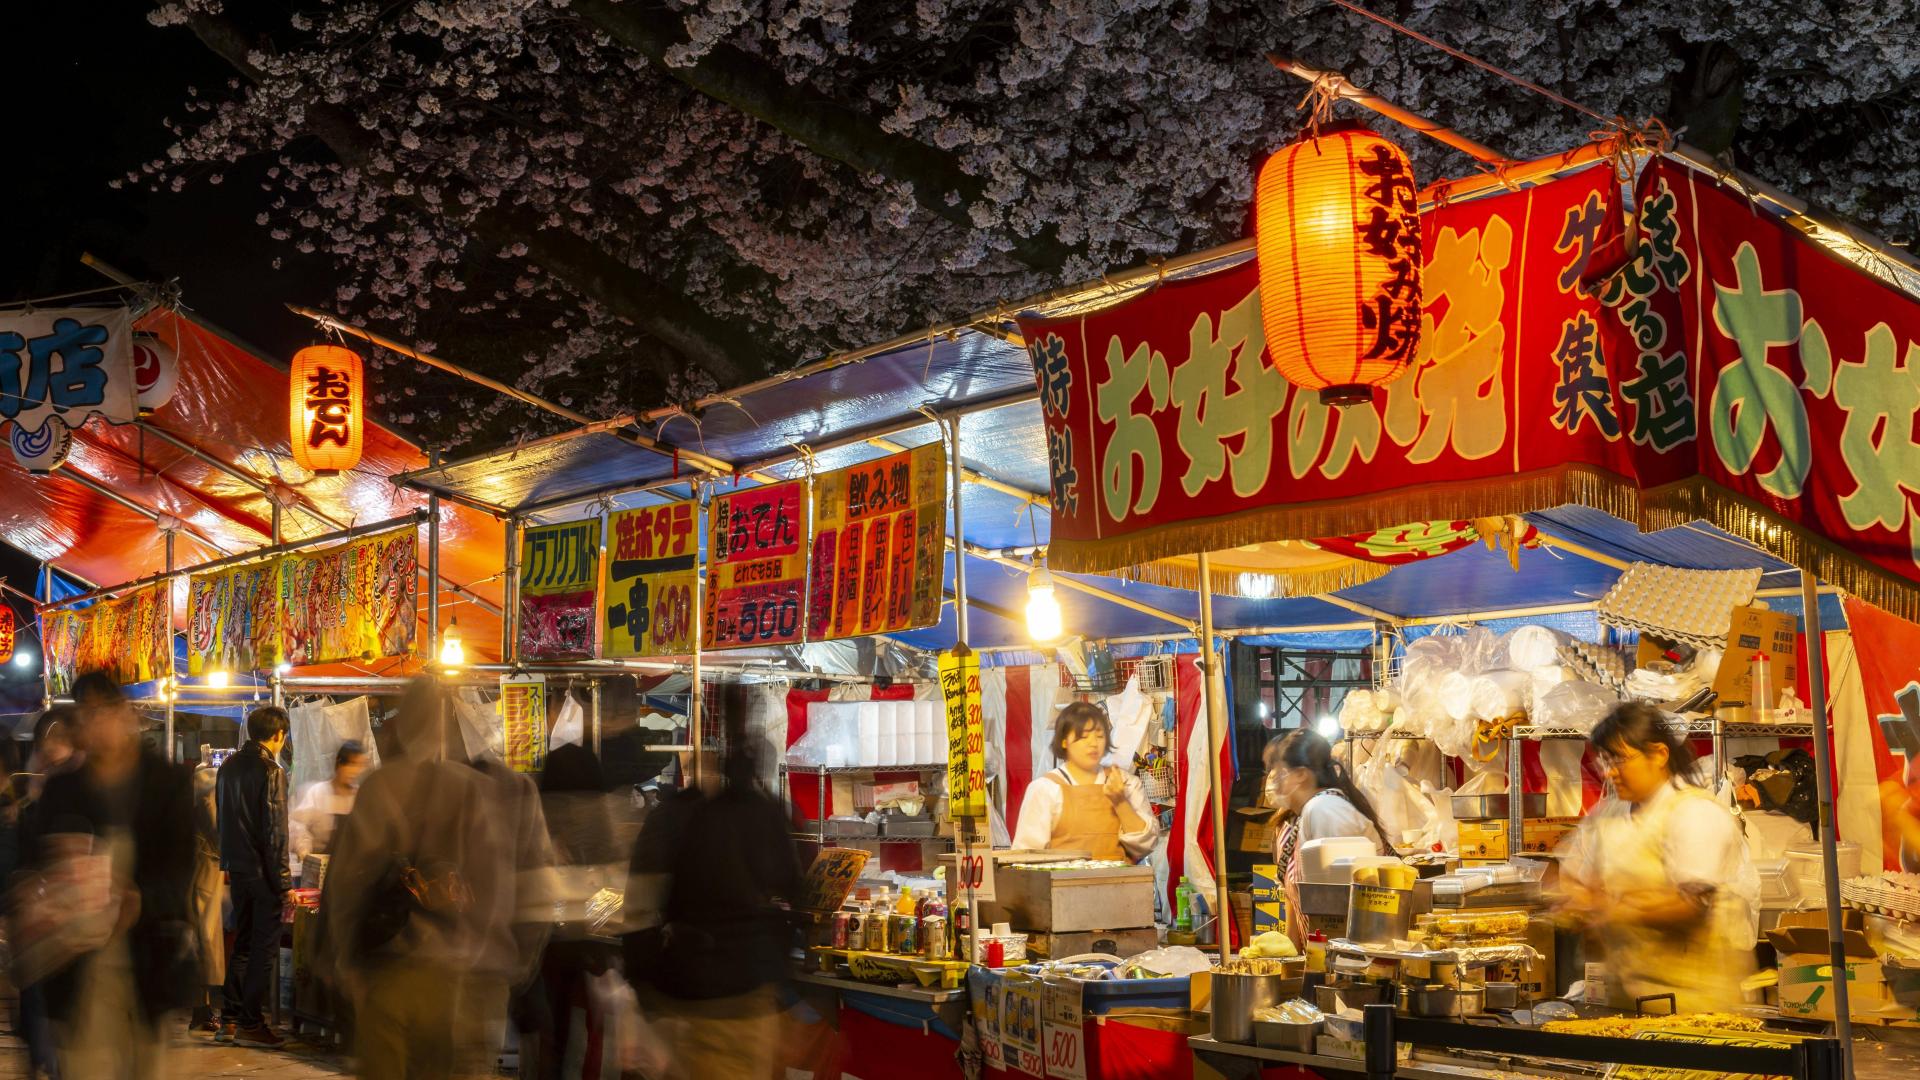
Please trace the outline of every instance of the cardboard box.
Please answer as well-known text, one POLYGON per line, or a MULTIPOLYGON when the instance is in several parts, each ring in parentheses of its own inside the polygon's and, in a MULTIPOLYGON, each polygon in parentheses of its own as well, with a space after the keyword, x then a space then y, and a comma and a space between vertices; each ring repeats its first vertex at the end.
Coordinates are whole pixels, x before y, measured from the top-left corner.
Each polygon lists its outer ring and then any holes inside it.
POLYGON ((1777 708, 1780 694, 1789 688, 1798 688, 1796 645, 1798 637, 1798 616, 1757 607, 1733 608, 1723 659, 1712 687, 1719 696, 1719 705, 1736 708, 1753 706, 1752 659, 1756 653, 1767 655, 1771 672, 1773 700, 1764 703, 1766 709, 1777 708))
POLYGON ((1270 931, 1284 931, 1286 923, 1285 900, 1284 891, 1279 880, 1278 867, 1272 864, 1255 864, 1252 868, 1252 930, 1255 935, 1270 931))
MULTIPOLYGON (((1458 823, 1459 855, 1463 860, 1503 860, 1509 857, 1508 821, 1462 821, 1458 823)), ((1550 853, 1578 826, 1579 818, 1526 819, 1523 823, 1521 851, 1525 853, 1550 853)))
POLYGON ((1238 848, 1240 852, 1269 854, 1273 853, 1278 831, 1277 826, 1271 821, 1257 821, 1249 819, 1243 819, 1238 848))
MULTIPOLYGON (((1862 913, 1850 910, 1843 912, 1842 935, 1851 1019, 1856 1023, 1920 1028, 1920 970, 1884 963, 1867 941, 1862 913)), ((1836 1015, 1825 911, 1784 912, 1777 927, 1765 934, 1778 953, 1779 1007, 1782 1015, 1834 1020, 1836 1015)))

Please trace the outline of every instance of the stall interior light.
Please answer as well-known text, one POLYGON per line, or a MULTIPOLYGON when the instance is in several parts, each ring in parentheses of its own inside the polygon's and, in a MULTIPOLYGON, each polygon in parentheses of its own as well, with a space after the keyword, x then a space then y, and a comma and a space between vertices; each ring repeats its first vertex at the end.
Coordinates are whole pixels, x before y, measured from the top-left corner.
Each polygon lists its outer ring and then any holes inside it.
POLYGON ((289 674, 292 670, 292 666, 289 662, 283 661, 275 666, 274 670, 275 674, 282 676, 289 674))
POLYGON ((1316 722, 1315 727, 1319 734, 1330 740, 1336 738, 1340 730, 1337 719, 1329 714, 1324 714, 1316 722))
POLYGON ((228 687, 231 681, 229 673, 223 669, 217 669, 207 674, 207 686, 217 689, 224 689, 228 687))
POLYGON ((1037 642, 1048 642, 1058 638, 1063 631, 1062 614, 1056 595, 1052 576, 1044 565, 1037 565, 1028 580, 1029 599, 1026 608, 1026 617, 1030 637, 1037 642))
POLYGON ((24 669, 32 666, 35 660, 34 656, 27 648, 22 647, 17 649, 12 659, 12 663, 17 667, 24 669))
POLYGON ((457 627, 457 618, 452 618, 443 634, 439 652, 439 661, 442 666, 450 670, 463 665, 465 660, 464 650, 457 627))

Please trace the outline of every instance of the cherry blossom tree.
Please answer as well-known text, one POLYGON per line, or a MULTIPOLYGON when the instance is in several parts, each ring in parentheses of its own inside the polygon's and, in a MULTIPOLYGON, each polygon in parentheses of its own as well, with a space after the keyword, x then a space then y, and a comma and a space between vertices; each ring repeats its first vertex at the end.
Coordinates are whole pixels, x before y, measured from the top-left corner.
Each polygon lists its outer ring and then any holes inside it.
MULTIPOLYGON (((667 400, 1006 304, 1022 296, 1244 236, 1256 163, 1299 131, 1303 85, 1268 64, 1270 50, 1331 71, 1517 158, 1557 151, 1587 139, 1594 121, 1324 0, 317 0, 268 24, 253 5, 176 0, 157 4, 150 21, 225 57, 235 79, 190 99, 165 157, 131 170, 130 182, 177 187, 265 160, 262 226, 294 250, 330 258, 339 270, 336 310, 596 415, 667 400)), ((1920 156, 1901 135, 1920 123, 1918 30, 1901 6, 1862 0, 1788 4, 1665 0, 1371 0, 1374 10, 1611 116, 1660 117, 1689 141, 1899 241, 1916 232, 1920 156)), ((548 424, 481 392, 416 407, 402 389, 383 403, 391 418, 449 444, 548 424)), ((1397 129, 1425 179, 1473 170, 1458 154, 1397 129)))

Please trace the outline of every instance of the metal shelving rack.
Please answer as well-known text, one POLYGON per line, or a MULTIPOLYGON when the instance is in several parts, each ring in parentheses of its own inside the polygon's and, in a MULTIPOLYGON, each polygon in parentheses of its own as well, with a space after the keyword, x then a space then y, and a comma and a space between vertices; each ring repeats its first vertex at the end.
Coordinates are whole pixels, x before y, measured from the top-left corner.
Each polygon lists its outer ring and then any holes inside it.
POLYGON ((792 838, 825 847, 832 841, 834 847, 844 842, 891 844, 938 844, 951 847, 953 840, 952 836, 903 837, 872 836, 832 837, 826 836, 828 777, 835 775, 885 772, 944 773, 948 768, 948 763, 888 765, 826 766, 795 765, 783 762, 778 767, 781 800, 791 811, 793 806, 790 790, 790 775, 814 776, 816 780, 819 810, 816 816, 818 826, 815 832, 795 830, 792 838))

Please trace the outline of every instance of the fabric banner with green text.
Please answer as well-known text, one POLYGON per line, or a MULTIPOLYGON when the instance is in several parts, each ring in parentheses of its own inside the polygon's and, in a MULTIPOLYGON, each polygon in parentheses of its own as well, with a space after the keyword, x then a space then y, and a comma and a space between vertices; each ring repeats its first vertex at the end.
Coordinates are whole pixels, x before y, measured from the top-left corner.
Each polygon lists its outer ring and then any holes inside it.
POLYGON ((820 475, 815 482, 808 641, 820 641, 915 629, 937 624, 941 608, 945 535, 946 460, 943 444, 937 442, 820 475))
POLYGON ((602 657, 613 658, 686 655, 692 648, 693 597, 696 575, 698 510, 695 503, 689 500, 616 512, 609 521, 611 552, 602 604, 602 657))
POLYGON ((1096 571, 1242 544, 1363 534, 1426 519, 1458 520, 1581 501, 1590 487, 1634 486, 1634 445, 1624 437, 1601 346, 1600 304, 1581 291, 1581 279, 1617 213, 1611 169, 1598 167, 1527 190, 1448 206, 1423 214, 1424 294, 1422 341, 1412 369, 1361 404, 1337 410, 1289 384, 1266 357, 1255 263, 1160 286, 1135 300, 1081 316, 1019 320, 1036 368, 1052 473, 1053 536, 1048 557, 1055 570, 1096 571))
POLYGON ((601 517, 525 529, 522 535, 518 579, 518 655, 526 660, 560 660, 583 659, 593 657, 602 527, 601 517))

